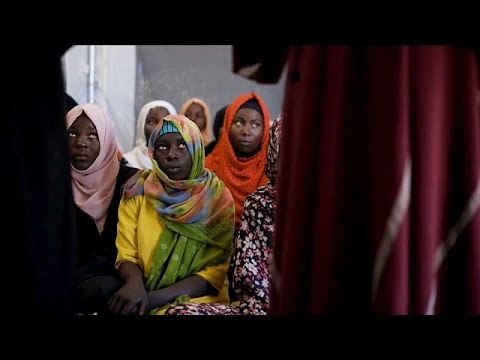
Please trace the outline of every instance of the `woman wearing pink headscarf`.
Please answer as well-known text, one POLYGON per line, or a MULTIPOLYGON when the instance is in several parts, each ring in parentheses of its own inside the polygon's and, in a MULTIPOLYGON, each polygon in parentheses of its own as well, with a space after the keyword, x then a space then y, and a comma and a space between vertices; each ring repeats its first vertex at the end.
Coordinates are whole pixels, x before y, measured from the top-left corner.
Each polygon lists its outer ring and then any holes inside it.
POLYGON ((71 179, 75 208, 77 243, 77 271, 75 283, 76 291, 75 304, 77 313, 86 313, 103 312, 106 308, 106 302, 111 295, 122 283, 116 275, 114 264, 116 257, 115 239, 117 234, 118 208, 121 195, 121 186, 139 170, 119 164, 117 157, 117 143, 112 122, 105 112, 95 104, 81 104, 71 109, 66 116, 71 179))

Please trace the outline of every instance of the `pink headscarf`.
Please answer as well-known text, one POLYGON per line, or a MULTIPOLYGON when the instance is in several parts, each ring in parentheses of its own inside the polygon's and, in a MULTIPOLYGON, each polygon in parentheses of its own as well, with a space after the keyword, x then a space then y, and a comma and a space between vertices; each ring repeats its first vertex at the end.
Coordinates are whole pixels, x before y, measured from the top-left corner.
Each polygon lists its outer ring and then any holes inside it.
POLYGON ((89 118, 95 126, 98 134, 100 145, 100 150, 99 154, 91 166, 85 170, 77 170, 71 165, 71 173, 73 194, 75 204, 86 213, 95 221, 98 231, 102 233, 108 210, 114 191, 117 176, 119 169, 119 163, 117 157, 117 144, 112 121, 102 109, 93 104, 80 104, 69 111, 66 116, 67 129, 69 129, 75 120, 84 112, 89 118))

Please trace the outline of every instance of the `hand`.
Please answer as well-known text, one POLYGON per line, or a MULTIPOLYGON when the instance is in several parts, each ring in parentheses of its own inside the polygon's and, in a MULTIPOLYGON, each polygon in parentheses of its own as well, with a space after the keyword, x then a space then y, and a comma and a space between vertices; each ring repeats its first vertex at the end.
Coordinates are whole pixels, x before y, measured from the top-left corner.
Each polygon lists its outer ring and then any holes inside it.
POLYGON ((144 315, 149 309, 147 293, 142 281, 134 280, 128 280, 124 286, 113 295, 108 304, 109 310, 115 314, 130 315, 144 315))

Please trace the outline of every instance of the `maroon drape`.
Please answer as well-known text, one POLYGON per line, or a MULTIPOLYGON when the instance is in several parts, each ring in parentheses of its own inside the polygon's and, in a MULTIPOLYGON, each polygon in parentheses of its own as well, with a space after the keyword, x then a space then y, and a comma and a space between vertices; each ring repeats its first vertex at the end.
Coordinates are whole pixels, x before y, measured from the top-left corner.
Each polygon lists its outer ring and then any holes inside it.
POLYGON ((449 46, 401 46, 379 47, 319 46, 291 46, 289 50, 287 81, 285 96, 280 176, 278 187, 274 260, 281 281, 272 292, 271 314, 324 314, 347 313, 407 314, 480 313, 480 134, 478 66, 472 49, 449 46))

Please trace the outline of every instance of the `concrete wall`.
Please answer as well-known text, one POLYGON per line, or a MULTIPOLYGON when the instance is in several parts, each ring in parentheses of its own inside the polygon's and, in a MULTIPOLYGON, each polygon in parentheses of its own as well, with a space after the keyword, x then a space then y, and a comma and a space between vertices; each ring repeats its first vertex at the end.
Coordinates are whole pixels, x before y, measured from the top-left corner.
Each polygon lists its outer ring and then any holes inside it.
POLYGON ((231 102, 239 94, 247 92, 256 92, 260 94, 268 106, 272 119, 280 113, 283 100, 285 71, 278 83, 273 85, 261 85, 233 73, 232 52, 232 45, 162 45, 160 46, 137 46, 137 76, 136 101, 135 106, 137 115, 143 105, 148 101, 162 99, 170 102, 179 110, 182 103, 189 98, 196 97, 203 99, 209 106, 213 117, 217 110, 231 102))
MULTIPOLYGON (((282 107, 286 71, 276 85, 262 85, 232 73, 232 45, 179 45, 131 46, 119 45, 100 46, 96 45, 95 50, 94 102, 106 110, 114 122, 118 142, 121 152, 128 152, 134 147, 137 115, 144 104, 152 100, 164 99, 172 103, 179 110, 182 103, 190 97, 199 97, 208 103, 213 117, 221 107, 228 104, 241 93, 256 92, 262 96, 269 109, 272 120, 278 115, 282 107)), ((66 72, 67 91, 78 103, 87 102, 88 84, 90 69, 88 53, 88 46, 75 46, 70 49, 63 59, 66 72)))

